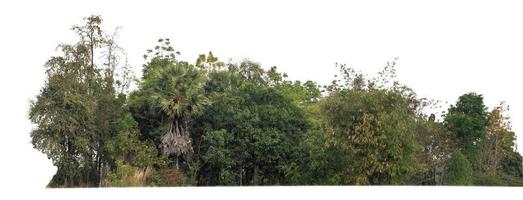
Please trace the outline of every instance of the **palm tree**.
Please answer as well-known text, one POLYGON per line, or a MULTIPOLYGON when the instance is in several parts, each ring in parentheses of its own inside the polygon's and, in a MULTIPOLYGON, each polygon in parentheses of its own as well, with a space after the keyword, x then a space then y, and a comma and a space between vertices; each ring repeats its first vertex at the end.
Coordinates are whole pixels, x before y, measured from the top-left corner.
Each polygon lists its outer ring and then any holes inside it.
POLYGON ((176 160, 176 167, 178 168, 178 161, 180 157, 189 155, 193 152, 191 142, 189 123, 194 116, 199 114, 207 103, 207 99, 203 93, 203 85, 205 81, 205 75, 193 66, 185 62, 177 62, 173 59, 168 62, 162 58, 162 62, 156 62, 153 60, 149 65, 161 64, 159 66, 149 67, 148 77, 144 82, 144 87, 152 90, 151 99, 154 105, 158 106, 168 119, 168 128, 162 137, 160 146, 162 154, 166 156, 174 156, 176 160))

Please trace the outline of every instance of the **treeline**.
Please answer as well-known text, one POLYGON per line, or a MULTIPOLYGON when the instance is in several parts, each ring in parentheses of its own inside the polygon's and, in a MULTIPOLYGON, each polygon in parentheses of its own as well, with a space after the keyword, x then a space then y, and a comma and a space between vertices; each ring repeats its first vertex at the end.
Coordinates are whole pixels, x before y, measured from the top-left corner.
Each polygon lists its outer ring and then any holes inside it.
POLYGON ((286 74, 277 71, 276 66, 266 70, 256 63, 246 60, 238 63, 221 61, 211 53, 200 55, 196 62, 181 61, 169 39, 160 39, 155 47, 146 51, 143 73, 136 89, 129 91, 130 84, 135 80, 126 61, 126 52, 115 43, 116 35, 109 35, 101 29, 102 20, 98 15, 86 18, 84 25, 72 27, 78 36, 78 43, 59 45, 60 54, 49 59, 45 66, 47 78, 44 86, 30 107, 29 118, 37 127, 31 132, 32 144, 51 159, 57 170, 48 187, 162 186, 209 185, 390 185, 523 185, 522 156, 516 151, 515 136, 506 113, 508 107, 502 104, 489 110, 484 104, 482 95, 471 93, 464 94, 438 119, 427 111, 437 103, 419 97, 409 88, 395 81, 395 61, 391 61, 376 77, 368 77, 344 65, 337 65, 341 72, 330 85, 321 86, 312 81, 289 81, 286 74))

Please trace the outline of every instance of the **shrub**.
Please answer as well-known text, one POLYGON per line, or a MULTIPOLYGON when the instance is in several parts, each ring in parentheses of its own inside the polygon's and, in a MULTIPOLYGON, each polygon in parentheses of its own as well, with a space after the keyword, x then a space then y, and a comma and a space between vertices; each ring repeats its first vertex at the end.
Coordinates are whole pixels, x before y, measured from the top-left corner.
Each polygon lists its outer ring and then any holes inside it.
POLYGON ((448 162, 448 169, 447 174, 445 179, 445 183, 448 185, 472 185, 473 181, 471 164, 470 163, 464 155, 459 151, 455 151, 451 156, 451 157, 448 162))

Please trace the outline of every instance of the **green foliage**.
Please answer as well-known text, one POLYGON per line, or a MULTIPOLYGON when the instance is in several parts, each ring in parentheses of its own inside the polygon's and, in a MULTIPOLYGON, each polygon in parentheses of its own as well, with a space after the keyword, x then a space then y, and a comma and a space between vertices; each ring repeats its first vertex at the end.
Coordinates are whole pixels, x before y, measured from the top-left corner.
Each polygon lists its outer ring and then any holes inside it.
POLYGON ((51 57, 45 65, 47 79, 40 93, 30 105, 29 118, 36 126, 31 133, 31 144, 51 159, 58 170, 49 184, 50 187, 111 186, 116 187, 139 186, 230 185, 344 185, 348 184, 399 185, 409 184, 416 185, 523 185, 522 156, 517 152, 515 134, 511 129, 509 118, 504 112, 509 108, 501 104, 488 113, 481 94, 465 93, 449 109, 442 122, 433 114, 429 115, 426 110, 437 103, 418 97, 411 89, 395 81, 395 60, 388 62, 383 71, 371 78, 344 65, 339 65, 341 78, 322 88, 313 81, 288 80, 287 74, 279 72, 276 67, 265 69, 255 62, 247 60, 237 63, 223 63, 212 52, 200 55, 194 63, 179 60, 180 53, 174 49, 169 39, 159 39, 157 45, 146 51, 143 75, 135 91, 127 91, 133 78, 130 67, 120 60, 127 54, 116 42, 116 35, 107 35, 101 28, 102 19, 96 15, 86 18, 85 24, 72 27, 79 39, 76 43, 59 45, 59 56, 51 57))
POLYGON ((137 124, 129 113, 121 118, 118 122, 118 134, 111 138, 107 143, 107 149, 111 159, 121 163, 126 164, 140 168, 150 167, 156 165, 162 166, 166 164, 166 161, 162 159, 157 156, 158 153, 154 144, 150 141, 142 141, 138 139, 138 135, 137 124))
POLYGON ((522 157, 519 152, 513 151, 512 151, 501 161, 502 169, 503 173, 508 175, 511 176, 516 177, 523 178, 523 169, 522 165, 523 161, 522 162, 522 157))
MULTIPOLYGON (((414 141, 416 114, 411 106, 411 102, 415 101, 414 96, 408 89, 395 85, 389 88, 384 84, 371 80, 366 80, 362 75, 342 66, 341 70, 345 79, 345 84, 340 86, 335 83, 329 87, 330 93, 320 103, 322 121, 320 125, 325 133, 331 133, 326 138, 327 148, 348 157, 334 160, 346 163, 328 163, 327 166, 340 166, 338 174, 333 177, 341 176, 339 184, 406 184, 409 177, 417 171, 419 167, 416 155, 419 149, 418 144, 414 141)), ((379 80, 385 83, 389 80, 379 80)), ((394 73, 392 71, 383 73, 394 73)))
POLYGON ((445 119, 449 129, 454 131, 453 133, 457 140, 458 145, 463 148, 477 145, 475 143, 477 142, 485 136, 485 128, 488 122, 488 114, 485 106, 483 102, 483 96, 473 93, 469 93, 464 95, 460 96, 458 102, 450 107, 447 115, 445 119))
POLYGON ((123 103, 117 97, 114 87, 117 87, 114 80, 118 78, 114 72, 121 67, 110 61, 118 51, 114 47, 114 41, 107 37, 100 28, 102 20, 97 16, 87 17, 85 25, 72 27, 79 36, 79 41, 73 45, 63 44, 59 46, 61 55, 53 57, 46 63, 47 82, 36 100, 32 102, 29 114, 31 121, 38 125, 31 134, 33 146, 49 156, 59 171, 49 185, 64 186, 91 186, 98 185, 103 177, 103 163, 107 162, 105 156, 104 141, 115 134, 114 119, 118 117, 123 103), (102 50, 113 53, 106 56, 108 64, 97 64, 95 53, 102 50))
POLYGON ((473 93, 461 95, 455 105, 451 105, 445 118, 445 124, 448 129, 452 133, 454 141, 458 148, 462 150, 464 154, 469 160, 476 171, 481 168, 481 154, 479 144, 486 134, 485 129, 488 123, 488 113, 483 101, 483 96, 473 93))
POLYGON ((163 157, 158 157, 158 152, 155 146, 150 140, 144 141, 139 140, 139 132, 137 127, 137 123, 132 117, 131 113, 126 113, 121 117, 117 123, 118 134, 111 138, 106 144, 107 154, 110 159, 112 168, 108 173, 107 178, 108 186, 122 187, 129 186, 138 186, 155 185, 154 177, 157 172, 153 168, 161 168, 167 166, 168 160, 163 157))
POLYGON ((290 174, 298 164, 301 152, 300 142, 309 126, 303 112, 284 95, 270 86, 265 78, 265 72, 256 64, 247 61, 236 65, 230 65, 226 72, 214 72, 217 76, 211 76, 210 83, 218 90, 226 89, 223 93, 219 94, 209 88, 208 91, 212 97, 213 104, 209 106, 204 115, 198 119, 200 127, 207 127, 202 130, 203 164, 199 174, 207 178, 199 180, 199 184, 218 185, 252 185, 287 184, 290 174), (255 73, 247 73, 250 69, 255 73), (218 81, 211 78, 218 77, 218 81))
POLYGON ((154 53, 154 57, 144 66, 144 75, 138 91, 131 96, 131 111, 135 111, 134 114, 141 126, 143 131, 148 135, 157 134, 163 132, 160 138, 152 138, 156 141, 162 140, 160 145, 162 154, 166 156, 175 156, 176 163, 177 168, 179 165, 178 158, 184 156, 185 160, 189 160, 188 155, 192 153, 190 133, 190 124, 193 118, 200 114, 204 107, 208 102, 203 92, 203 86, 205 79, 204 73, 186 62, 179 62, 175 59, 174 48, 171 47, 169 40, 160 39, 159 42, 166 42, 161 46, 156 46, 154 51, 150 50, 147 53, 154 53), (156 119, 161 119, 161 121, 149 123, 149 117, 156 119), (146 111, 143 114, 138 111, 146 111), (167 56, 163 55, 167 52, 167 56))
POLYGON ((464 155, 459 151, 455 151, 451 156, 451 157, 448 162, 448 171, 445 180, 446 184, 451 185, 471 185, 473 182, 473 171, 470 163, 464 155))
POLYGON ((155 66, 151 63, 151 67, 156 67, 148 73, 147 79, 143 81, 141 89, 144 90, 150 90, 152 106, 158 106, 163 113, 170 118, 183 118, 190 117, 201 112, 202 106, 206 101, 203 95, 202 86, 205 77, 195 67, 184 62, 180 62, 176 63, 166 63, 165 65, 155 66))
POLYGON ((298 176, 297 184, 308 185, 338 185, 347 183, 347 177, 343 169, 347 168, 351 160, 351 158, 342 149, 337 146, 332 145, 328 143, 328 135, 320 129, 318 130, 311 130, 307 135, 302 145, 306 151, 306 155, 304 158, 304 164, 300 169, 301 176, 298 176))
MULTIPOLYGON (((240 182, 236 181, 239 179, 238 175, 233 173, 235 161, 233 159, 233 151, 230 147, 226 146, 231 143, 233 139, 233 135, 222 129, 223 130, 212 131, 206 132, 203 136, 203 142, 209 146, 205 154, 202 156, 202 160, 205 166, 212 166, 213 170, 206 173, 214 173, 215 179, 215 184, 228 185, 236 185, 240 182)), ((201 170, 205 172, 205 169, 201 170)))

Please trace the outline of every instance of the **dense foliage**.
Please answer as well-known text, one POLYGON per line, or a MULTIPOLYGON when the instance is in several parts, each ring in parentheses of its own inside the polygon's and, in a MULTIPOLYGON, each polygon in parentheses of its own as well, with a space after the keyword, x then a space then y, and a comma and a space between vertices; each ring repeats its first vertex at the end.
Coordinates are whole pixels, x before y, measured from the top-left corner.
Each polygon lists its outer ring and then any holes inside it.
POLYGON ((48 186, 57 187, 221 185, 453 185, 521 185, 523 181, 522 157, 516 149, 515 136, 506 113, 508 107, 502 104, 490 110, 484 105, 482 95, 474 93, 463 94, 440 119, 427 111, 438 103, 417 96, 410 88, 395 81, 395 60, 390 62, 375 77, 362 74, 344 65, 337 65, 341 72, 330 85, 321 86, 312 81, 291 81, 275 67, 265 68, 252 61, 222 62, 210 52, 199 56, 195 62, 181 61, 169 39, 159 39, 157 45, 146 51, 142 77, 137 82, 137 87, 129 92, 129 87, 134 79, 127 64, 124 50, 117 45, 115 35, 107 35, 101 28, 102 19, 97 16, 87 17, 85 25, 73 27, 79 38, 77 43, 59 45, 59 56, 53 57, 45 64, 47 79, 40 93, 31 104, 29 118, 36 126, 31 135, 33 145, 51 159, 58 170, 48 186))

